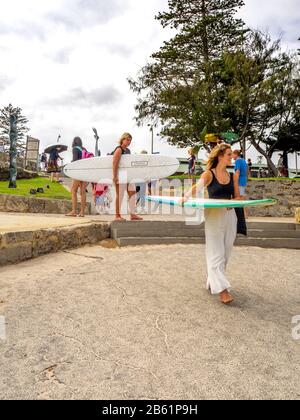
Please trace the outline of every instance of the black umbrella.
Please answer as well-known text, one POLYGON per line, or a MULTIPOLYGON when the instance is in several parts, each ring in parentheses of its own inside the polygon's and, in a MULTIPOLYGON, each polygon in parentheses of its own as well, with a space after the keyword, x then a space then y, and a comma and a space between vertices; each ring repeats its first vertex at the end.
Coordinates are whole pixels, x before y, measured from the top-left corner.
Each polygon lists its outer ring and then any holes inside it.
POLYGON ((46 146, 48 147, 44 150, 45 151, 43 152, 48 154, 52 152, 52 150, 56 149, 60 152, 64 152, 68 150, 68 146, 66 145, 64 145, 56 143, 48 146, 46 146))

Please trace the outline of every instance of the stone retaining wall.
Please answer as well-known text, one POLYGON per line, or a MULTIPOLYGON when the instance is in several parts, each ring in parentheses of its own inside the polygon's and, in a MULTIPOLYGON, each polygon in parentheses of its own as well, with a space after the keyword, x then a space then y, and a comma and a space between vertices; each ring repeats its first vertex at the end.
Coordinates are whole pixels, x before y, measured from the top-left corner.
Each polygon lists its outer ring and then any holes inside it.
MULTIPOLYGON (((253 207, 249 208, 249 215, 256 217, 296 217, 296 208, 300 208, 300 181, 284 180, 268 180, 260 179, 262 180, 249 181, 246 199, 257 199, 272 198, 277 200, 277 204, 269 207, 253 207)), ((165 195, 169 195, 173 196, 176 195, 176 188, 181 194, 183 183, 179 180, 173 180, 170 187, 166 181, 164 188, 160 187, 158 194, 165 195)), ((185 184, 186 191, 190 189, 192 185, 186 185, 186 180, 184 186, 185 184)), ((207 191, 206 193, 205 197, 208 197, 207 191)))
POLYGON ((0 234, 0 266, 2 265, 24 261, 33 258, 50 253, 64 250, 77 248, 89 244, 89 245, 98 243, 110 237, 110 228, 108 223, 88 223, 75 226, 51 229, 43 229, 35 231, 6 233, 0 234))
MULTIPOLYGON (((35 178, 39 176, 37 172, 34 172, 28 171, 22 168, 18 168, 17 173, 17 179, 30 179, 35 178)), ((8 181, 9 179, 9 168, 7 164, 4 164, 0 162, 0 181, 8 181)))
MULTIPOLYGON (((51 214, 66 214, 72 210, 72 204, 70 200, 57 200, 38 198, 25 197, 13 195, 0 194, 0 212, 32 213, 51 214)), ((90 203, 87 203, 86 213, 91 215, 91 207, 90 203)))
MULTIPOLYGON (((5 168, 9 167, 9 154, 7 153, 0 152, 0 169, 1 167, 5 168)), ((33 162, 29 162, 31 161, 27 162, 26 169, 30 171, 36 172, 37 168, 37 165, 33 162)), ((18 156, 17 161, 18 170, 23 170, 21 169, 25 167, 25 159, 18 156)))
POLYGON ((252 199, 275 198, 278 202, 276 205, 267 207, 261 207, 249 208, 249 215, 257 217, 295 217, 296 209, 300 207, 300 182, 295 181, 263 180, 250 181, 247 191, 247 198, 252 199))

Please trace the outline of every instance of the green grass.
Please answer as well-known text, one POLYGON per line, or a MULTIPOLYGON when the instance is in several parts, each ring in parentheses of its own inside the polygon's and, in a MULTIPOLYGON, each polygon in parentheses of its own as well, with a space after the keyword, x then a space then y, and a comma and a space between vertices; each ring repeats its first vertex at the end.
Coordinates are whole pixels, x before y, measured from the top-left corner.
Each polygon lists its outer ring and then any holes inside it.
POLYGON ((0 194, 6 194, 22 196, 42 198, 51 199, 71 199, 71 194, 61 184, 57 183, 51 183, 48 178, 33 178, 35 179, 23 180, 17 180, 17 189, 9 189, 8 187, 9 181, 0 181, 0 194), (44 194, 30 195, 30 189, 36 189, 38 188, 44 188, 44 194), (46 187, 48 184, 50 187, 48 190, 46 187))
MULTIPOLYGON (((293 178, 273 177, 275 178, 250 178, 251 181, 277 181, 275 180, 282 181, 287 181, 300 182, 300 178, 297 179, 293 178)), ((181 180, 189 179, 189 176, 187 175, 180 175, 176 176, 171 176, 166 179, 172 180, 176 179, 181 180)), ((193 176, 194 179, 200 179, 201 176, 193 176)))
POLYGON ((299 179, 292 178, 278 177, 274 177, 272 178, 250 178, 251 181, 283 181, 287 181, 298 182, 300 181, 300 177, 299 179))
MULTIPOLYGON (((180 175, 176 176, 171 176, 166 178, 172 180, 177 179, 181 180, 190 179, 190 177, 187 175, 180 175)), ((196 179, 200 179, 202 177, 200 176, 194 176, 191 178, 196 179)))

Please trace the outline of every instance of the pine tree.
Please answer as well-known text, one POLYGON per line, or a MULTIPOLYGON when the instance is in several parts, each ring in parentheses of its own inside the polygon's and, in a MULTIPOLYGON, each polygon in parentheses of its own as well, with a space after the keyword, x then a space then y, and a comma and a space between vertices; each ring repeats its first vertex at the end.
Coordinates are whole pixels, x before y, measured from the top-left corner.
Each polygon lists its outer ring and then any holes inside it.
POLYGON ((11 120, 11 116, 16 116, 16 123, 17 135, 16 146, 18 153, 25 149, 25 136, 28 131, 26 124, 28 123, 28 119, 22 115, 22 109, 18 107, 14 108, 12 104, 9 104, 8 106, 1 109, 0 112, 0 137, 4 144, 6 150, 9 150, 10 146, 10 138, 11 120))
POLYGON ((9 150, 10 162, 10 177, 9 188, 16 188, 17 170, 17 156, 18 152, 24 149, 24 137, 28 129, 26 125, 28 121, 26 117, 23 116, 21 108, 14 108, 10 103, 8 107, 3 108, 0 112, 0 133, 3 137, 4 143, 9 150))
POLYGON ((17 188, 16 179, 17 181, 17 140, 18 136, 17 131, 17 118, 16 114, 11 114, 10 119, 10 135, 9 133, 10 141, 10 148, 9 152, 10 160, 10 171, 9 188, 17 188))
POLYGON ((167 138, 169 142, 183 147, 201 142, 201 133, 205 127, 211 132, 224 130, 229 128, 228 123, 222 116, 220 84, 214 76, 220 59, 224 51, 234 51, 237 46, 242 43, 247 31, 243 22, 235 17, 236 11, 245 4, 241 0, 169 0, 169 11, 159 13, 157 18, 164 28, 169 27, 178 33, 169 41, 164 43, 160 50, 152 55, 152 62, 144 67, 136 80, 129 79, 131 89, 138 94, 139 98, 136 108, 137 114, 136 120, 140 124, 147 120, 161 123, 163 127, 161 134, 167 138))

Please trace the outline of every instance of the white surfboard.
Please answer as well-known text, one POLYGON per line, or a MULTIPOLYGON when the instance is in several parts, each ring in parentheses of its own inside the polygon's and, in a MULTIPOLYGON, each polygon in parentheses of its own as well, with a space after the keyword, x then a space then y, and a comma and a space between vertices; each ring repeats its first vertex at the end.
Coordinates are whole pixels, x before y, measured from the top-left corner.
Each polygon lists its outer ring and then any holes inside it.
MULTIPOLYGON (((179 162, 176 158, 167 156, 142 154, 138 155, 130 154, 132 155, 122 155, 119 166, 119 182, 123 184, 140 182, 161 179, 172 175, 177 172, 179 166, 179 162)), ((64 172, 69 178, 87 182, 112 184, 113 174, 113 156, 109 156, 92 158, 79 160, 66 165, 64 172)))

